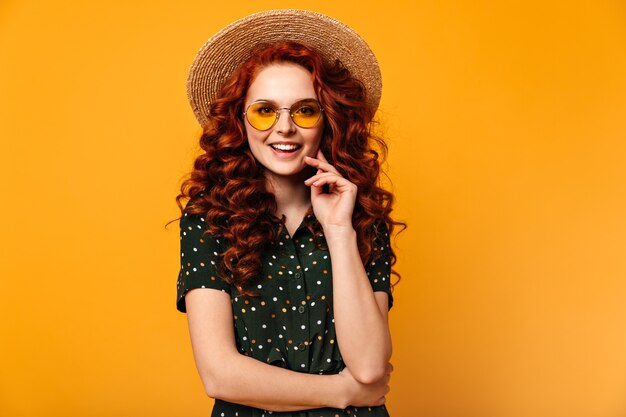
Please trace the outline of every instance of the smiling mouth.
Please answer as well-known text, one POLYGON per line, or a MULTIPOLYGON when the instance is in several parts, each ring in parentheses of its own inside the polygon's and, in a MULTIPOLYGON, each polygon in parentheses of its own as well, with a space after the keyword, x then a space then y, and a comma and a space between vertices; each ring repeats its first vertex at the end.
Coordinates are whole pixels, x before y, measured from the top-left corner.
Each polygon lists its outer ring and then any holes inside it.
POLYGON ((269 146, 271 147, 278 152, 283 153, 292 153, 296 151, 302 147, 299 145, 284 145, 275 144, 269 146))

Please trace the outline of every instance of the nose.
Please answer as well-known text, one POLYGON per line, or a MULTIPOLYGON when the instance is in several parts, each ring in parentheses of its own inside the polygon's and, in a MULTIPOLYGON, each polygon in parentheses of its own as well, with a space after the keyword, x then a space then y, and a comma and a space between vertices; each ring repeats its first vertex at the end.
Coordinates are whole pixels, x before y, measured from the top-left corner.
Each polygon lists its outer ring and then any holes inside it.
POLYGON ((295 124, 292 119, 289 108, 280 108, 282 109, 277 109, 278 119, 276 123, 276 129, 277 133, 282 134, 291 134, 295 132, 296 128, 295 124), (281 114, 281 111, 286 111, 286 114, 281 114))

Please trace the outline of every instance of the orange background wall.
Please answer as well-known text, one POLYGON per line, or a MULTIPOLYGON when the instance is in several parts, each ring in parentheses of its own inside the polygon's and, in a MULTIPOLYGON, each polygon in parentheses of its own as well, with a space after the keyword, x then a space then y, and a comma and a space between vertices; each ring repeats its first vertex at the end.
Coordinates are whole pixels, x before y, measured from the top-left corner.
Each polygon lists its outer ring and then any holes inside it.
MULTIPOLYGON (((387 404, 393 417, 543 417, 616 417, 626 415, 626 9, 622 1, 440 1, 388 2, 338 1, 298 2, 272 1, 269 7, 308 7, 342 20, 365 37, 379 58, 385 83, 380 116, 390 143, 389 172, 397 198, 395 216, 411 226, 394 241, 399 260, 396 268, 403 276, 390 317, 394 341, 394 372, 387 404)), ((209 36, 235 19, 261 9, 258 2, 85 1, 3 0, 0 4, 0 164, 2 232, 0 274, 0 416, 208 416, 212 401, 206 397, 194 366, 185 317, 174 308, 179 256, 177 224, 162 226, 178 215, 173 198, 197 151, 198 127, 186 100, 185 75, 196 52, 209 36)))

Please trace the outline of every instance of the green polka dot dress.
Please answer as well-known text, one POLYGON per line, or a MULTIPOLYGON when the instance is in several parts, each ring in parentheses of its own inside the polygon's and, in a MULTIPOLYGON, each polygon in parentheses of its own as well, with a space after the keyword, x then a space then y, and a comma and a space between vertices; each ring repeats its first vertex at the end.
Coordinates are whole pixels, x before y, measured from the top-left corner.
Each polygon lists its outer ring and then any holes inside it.
MULTIPOLYGON (((222 281, 217 271, 218 255, 227 248, 223 239, 202 234, 206 229, 205 219, 201 216, 184 214, 180 220, 181 266, 177 283, 177 310, 186 313, 185 295, 188 290, 199 288, 209 288, 226 292, 231 298, 237 348, 240 353, 269 364, 300 372, 323 374, 337 374, 345 367, 336 338, 333 314, 332 272, 329 252, 315 248, 313 236, 303 221, 291 237, 283 226, 278 239, 262 256, 262 272, 255 289, 261 296, 244 299, 235 288, 222 281)), ((259 417, 282 416, 305 417, 368 416, 389 417, 386 406, 335 408, 321 408, 290 412, 273 412, 216 399, 211 417, 259 417)), ((376 249, 383 254, 378 260, 367 265, 366 271, 374 291, 385 291, 389 296, 389 310, 394 303, 390 288, 390 241, 387 228, 384 222, 378 232, 376 249)), ((321 243, 326 247, 324 236, 320 234, 321 243)), ((317 221, 312 213, 309 220, 317 221)))

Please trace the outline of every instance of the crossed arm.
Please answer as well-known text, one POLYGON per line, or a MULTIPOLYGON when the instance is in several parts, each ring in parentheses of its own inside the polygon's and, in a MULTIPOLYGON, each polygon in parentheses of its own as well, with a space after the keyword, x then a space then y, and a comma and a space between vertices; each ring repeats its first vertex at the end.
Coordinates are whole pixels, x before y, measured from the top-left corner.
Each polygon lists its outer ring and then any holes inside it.
POLYGON ((354 379, 348 371, 333 375, 322 375, 302 373, 270 365, 239 353, 236 348, 230 295, 216 289, 196 289, 188 292, 185 296, 190 333, 196 366, 206 391, 210 397, 272 411, 292 411, 322 407, 345 408, 349 405, 384 405, 384 396, 388 390, 388 373, 374 383, 364 384, 354 379))
POLYGON ((220 291, 206 289, 189 291, 186 296, 186 300, 189 328, 196 365, 207 394, 211 397, 259 408, 275 411, 292 411, 301 409, 331 406, 340 407, 337 393, 340 387, 337 381, 322 375, 300 373, 267 364, 237 352, 234 336, 234 326, 232 316, 230 295, 220 291))

